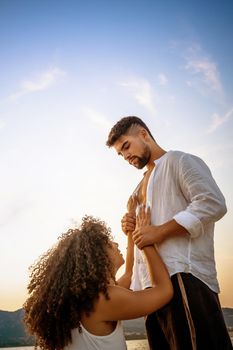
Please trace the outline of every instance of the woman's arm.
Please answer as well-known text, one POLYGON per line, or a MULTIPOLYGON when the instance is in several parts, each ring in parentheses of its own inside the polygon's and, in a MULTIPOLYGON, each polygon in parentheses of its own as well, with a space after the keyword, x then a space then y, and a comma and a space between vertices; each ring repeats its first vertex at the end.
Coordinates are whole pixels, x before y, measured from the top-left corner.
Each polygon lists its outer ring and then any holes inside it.
POLYGON ((173 295, 173 287, 168 272, 157 251, 154 246, 149 246, 144 249, 146 258, 148 263, 152 281, 152 288, 140 291, 136 291, 134 292, 118 286, 110 286, 108 291, 109 293, 109 301, 102 295, 99 300, 96 310, 100 316, 102 321, 108 321, 132 319, 147 315, 162 307, 170 301, 173 295))
MULTIPOLYGON (((130 319, 144 316, 160 308, 169 302, 173 295, 173 289, 169 274, 157 250, 154 246, 148 246, 143 249, 147 262, 151 278, 152 288, 140 291, 135 291, 135 292, 116 286, 109 286, 109 301, 103 296, 100 297, 97 308, 100 308, 99 313, 103 321, 108 321, 130 319), (128 307, 121 307, 124 305, 128 307)), ((137 225, 139 226, 147 225, 150 221, 150 211, 145 212, 145 207, 142 207, 137 218, 137 225)))
MULTIPOLYGON (((117 284, 120 286, 128 289, 130 287, 132 275, 134 260, 134 243, 132 237, 132 231, 127 231, 127 251, 125 263, 125 271, 123 275, 117 280, 117 284)), ((137 201, 136 197, 130 196, 127 205, 128 214, 135 216, 137 201)))
POLYGON ((131 232, 129 232, 127 238, 128 243, 127 246, 127 251, 125 263, 125 271, 123 275, 117 280, 117 285, 128 289, 130 287, 132 275, 134 260, 134 245, 131 232))

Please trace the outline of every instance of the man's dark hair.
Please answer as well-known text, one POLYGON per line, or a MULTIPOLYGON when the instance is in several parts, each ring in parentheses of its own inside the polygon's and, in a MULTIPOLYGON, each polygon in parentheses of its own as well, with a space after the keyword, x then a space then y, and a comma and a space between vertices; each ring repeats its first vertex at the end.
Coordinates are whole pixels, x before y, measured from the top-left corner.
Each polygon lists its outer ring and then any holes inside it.
POLYGON ((154 141, 154 138, 151 133, 149 129, 145 123, 139 118, 135 116, 129 116, 121 119, 113 126, 108 136, 108 140, 107 140, 106 144, 108 147, 112 147, 114 144, 122 135, 127 134, 127 132, 132 125, 139 125, 146 129, 149 134, 152 138, 154 141))

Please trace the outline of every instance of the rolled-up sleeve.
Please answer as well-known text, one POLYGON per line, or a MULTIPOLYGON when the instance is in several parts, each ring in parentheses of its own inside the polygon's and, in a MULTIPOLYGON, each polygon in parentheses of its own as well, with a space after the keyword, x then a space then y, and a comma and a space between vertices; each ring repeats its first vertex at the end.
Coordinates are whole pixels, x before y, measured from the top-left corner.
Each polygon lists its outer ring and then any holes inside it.
POLYGON ((186 209, 177 213, 173 218, 177 221, 177 223, 186 228, 192 238, 198 237, 204 233, 204 226, 210 222, 215 222, 224 216, 227 210, 224 197, 212 176, 208 166, 199 158, 193 155, 187 154, 183 154, 180 159, 178 173, 179 185, 188 204, 186 209))

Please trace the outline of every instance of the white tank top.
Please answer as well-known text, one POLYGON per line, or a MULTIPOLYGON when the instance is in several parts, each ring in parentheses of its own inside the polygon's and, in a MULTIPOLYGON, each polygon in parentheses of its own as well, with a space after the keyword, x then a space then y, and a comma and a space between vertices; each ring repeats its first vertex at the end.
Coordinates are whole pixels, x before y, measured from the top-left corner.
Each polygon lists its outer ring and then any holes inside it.
POLYGON ((116 327, 112 333, 108 335, 103 336, 99 336, 92 334, 85 329, 81 323, 82 332, 80 334, 78 328, 72 330, 72 342, 66 346, 64 350, 126 350, 127 348, 125 339, 122 325, 120 321, 118 321, 116 327))

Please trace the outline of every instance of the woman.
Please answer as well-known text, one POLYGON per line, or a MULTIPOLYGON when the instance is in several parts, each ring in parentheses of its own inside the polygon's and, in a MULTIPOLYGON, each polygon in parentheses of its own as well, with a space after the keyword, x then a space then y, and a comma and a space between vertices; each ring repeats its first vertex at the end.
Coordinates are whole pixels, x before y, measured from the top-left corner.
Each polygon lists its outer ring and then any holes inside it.
MULTIPOLYGON (((163 306, 172 298, 173 290, 168 273, 155 248, 151 246, 145 247, 144 251, 150 272, 153 287, 146 290, 134 292, 129 290, 132 271, 133 247, 132 234, 128 233, 128 244, 125 273, 117 282, 115 278, 116 272, 124 262, 123 257, 118 249, 118 245, 112 241, 109 228, 102 222, 90 216, 85 216, 79 229, 70 229, 67 233, 62 235, 58 244, 42 256, 32 268, 31 279, 28 288, 30 295, 24 306, 25 312, 25 322, 29 330, 36 338, 37 345, 42 349, 50 350, 97 349, 103 350, 107 349, 120 350, 126 349, 126 344, 120 320, 132 319, 146 315, 163 306)), ((151 214, 142 208, 139 213, 137 220, 138 227, 149 224, 151 214)))

